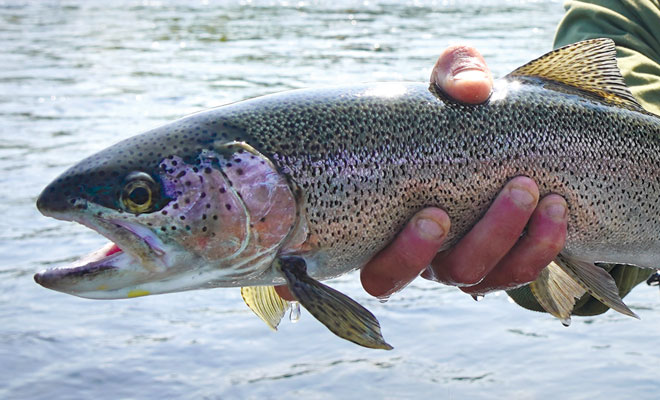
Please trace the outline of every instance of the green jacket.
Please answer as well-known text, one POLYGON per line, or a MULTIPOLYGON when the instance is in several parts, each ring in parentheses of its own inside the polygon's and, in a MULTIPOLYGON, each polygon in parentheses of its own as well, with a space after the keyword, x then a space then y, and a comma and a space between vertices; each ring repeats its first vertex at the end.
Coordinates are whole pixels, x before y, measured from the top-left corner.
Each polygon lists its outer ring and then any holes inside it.
MULTIPOLYGON (((616 43, 618 63, 628 87, 646 110, 660 115, 660 0, 595 0, 591 1, 566 1, 565 6, 567 11, 557 30, 554 44, 555 48, 587 39, 606 37, 613 39, 616 43)), ((621 297, 627 295, 633 287, 647 279, 654 271, 630 266, 618 265, 610 265, 606 268, 616 281, 621 297)), ((607 307, 589 295, 584 295, 576 304, 573 315, 595 315, 608 311, 607 307)), ((534 298, 528 286, 509 291, 509 295, 521 306, 536 311, 544 311, 534 298)))

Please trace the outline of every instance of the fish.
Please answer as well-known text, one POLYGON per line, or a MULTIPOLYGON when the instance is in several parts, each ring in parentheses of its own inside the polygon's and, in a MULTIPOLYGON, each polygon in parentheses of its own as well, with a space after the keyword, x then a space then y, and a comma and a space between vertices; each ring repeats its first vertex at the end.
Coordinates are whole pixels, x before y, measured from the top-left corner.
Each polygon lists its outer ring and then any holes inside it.
POLYGON ((615 44, 609 39, 593 39, 558 48, 518 68, 495 82, 489 100, 474 106, 453 101, 432 83, 386 82, 289 91, 233 103, 197 113, 117 143, 77 163, 49 184, 38 197, 37 206, 43 215, 85 225, 111 240, 108 245, 68 265, 37 272, 33 279, 44 287, 85 298, 114 299, 219 287, 239 287, 246 304, 274 330, 291 304, 279 296, 273 286, 285 284, 298 302, 335 335, 367 348, 390 349, 376 317, 356 301, 321 282, 360 268, 389 243, 416 212, 431 205, 446 210, 453 224, 441 251, 452 247, 480 219, 505 183, 517 176, 528 176, 538 184, 541 195, 557 192, 568 204, 568 233, 563 251, 529 287, 543 308, 567 324, 577 298, 587 293, 625 315, 636 316, 621 299, 612 277, 601 267, 604 263, 627 264, 652 269, 660 265, 660 117, 645 111, 628 90, 616 65, 615 44))

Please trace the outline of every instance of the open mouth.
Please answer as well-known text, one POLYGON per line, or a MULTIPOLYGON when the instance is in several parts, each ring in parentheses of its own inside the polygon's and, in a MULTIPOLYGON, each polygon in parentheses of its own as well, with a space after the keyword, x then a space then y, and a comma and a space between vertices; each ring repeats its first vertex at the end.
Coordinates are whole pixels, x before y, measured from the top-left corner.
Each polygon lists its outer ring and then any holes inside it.
POLYGON ((48 288, 59 290, 57 287, 67 281, 70 283, 90 278, 114 269, 118 267, 112 265, 113 258, 117 258, 123 251, 114 243, 108 243, 107 245, 96 251, 84 256, 70 264, 64 266, 43 270, 34 275, 35 281, 41 285, 48 288))
POLYGON ((85 204, 85 213, 52 213, 50 216, 58 219, 77 222, 108 238, 111 242, 99 249, 82 257, 68 265, 40 271, 34 277, 35 281, 44 287, 72 294, 118 289, 134 285, 146 280, 150 274, 163 270, 165 252, 163 244, 153 231, 138 223, 125 220, 126 216, 108 209, 98 210, 90 210, 99 207, 92 204, 85 204))

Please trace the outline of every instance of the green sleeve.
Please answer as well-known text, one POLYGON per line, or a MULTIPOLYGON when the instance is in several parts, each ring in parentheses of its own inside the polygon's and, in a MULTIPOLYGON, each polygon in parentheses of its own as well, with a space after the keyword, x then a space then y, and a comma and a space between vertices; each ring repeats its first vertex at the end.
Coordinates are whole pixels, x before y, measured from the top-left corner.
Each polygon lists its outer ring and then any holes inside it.
MULTIPOLYGON (((612 38, 616 42, 618 63, 627 85, 646 110, 660 115, 660 0, 595 0, 591 1, 567 1, 565 5, 567 11, 558 28, 555 39, 555 48, 587 39, 606 37, 612 38)), ((609 264, 606 268, 616 281, 621 297, 627 295, 635 286, 649 277, 655 271, 629 266, 609 264)), ((590 295, 586 295, 577 301, 573 314, 578 315, 596 315, 606 312, 608 308, 590 295)), ((512 299, 521 306, 536 311, 544 311, 533 297, 528 285, 508 292, 512 299)))

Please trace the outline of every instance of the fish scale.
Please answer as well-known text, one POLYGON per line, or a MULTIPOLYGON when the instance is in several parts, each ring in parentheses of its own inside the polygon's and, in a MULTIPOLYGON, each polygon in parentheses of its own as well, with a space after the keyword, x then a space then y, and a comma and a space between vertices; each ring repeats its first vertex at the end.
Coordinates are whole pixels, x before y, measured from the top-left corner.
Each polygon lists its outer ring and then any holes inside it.
MULTIPOLYGON (((286 92, 244 101, 198 113, 117 144, 80 162, 48 186, 36 202, 43 214, 88 225, 115 242, 71 265, 37 273, 34 280, 46 287, 90 298, 120 298, 214 287, 287 285, 293 296, 336 335, 367 347, 389 349, 373 315, 348 297, 318 282, 361 267, 390 242, 416 212, 428 206, 443 207, 453 222, 442 250, 450 248, 478 221, 507 181, 525 174, 537 183, 541 194, 558 193, 568 203, 568 233, 561 253, 530 287, 542 307, 567 325, 577 296, 588 293, 616 311, 636 316, 622 301, 613 278, 597 265, 601 263, 630 264, 651 269, 660 266, 660 118, 643 110, 626 87, 616 65, 614 42, 599 38, 558 49, 513 71, 495 84, 489 100, 480 105, 465 105, 447 98, 435 86, 422 83, 379 83, 286 92)), ((247 304, 274 329, 288 305, 272 287, 241 291, 247 304)))
POLYGON ((452 229, 445 244, 447 249, 468 231, 485 211, 505 182, 516 176, 527 175, 536 181, 542 194, 559 193, 565 197, 570 208, 566 251, 599 256, 602 261, 629 262, 642 253, 657 254, 660 249, 660 220, 655 217, 660 200, 639 187, 640 182, 653 192, 660 187, 660 130, 657 117, 619 108, 566 86, 557 93, 534 79, 517 79, 496 89, 492 97, 497 99, 500 91, 506 91, 506 100, 494 100, 481 106, 469 106, 450 101, 424 84, 390 84, 402 94, 388 98, 369 96, 370 86, 343 88, 316 92, 294 92, 286 102, 277 97, 268 97, 239 105, 225 114, 228 122, 247 133, 240 138, 255 145, 303 188, 310 230, 324 250, 324 261, 338 270, 316 277, 325 278, 360 266, 395 235, 415 212, 427 206, 445 207, 452 221, 452 229), (306 144, 320 136, 327 141, 313 153, 306 144), (262 127, 265 110, 272 116, 267 128, 262 127))

